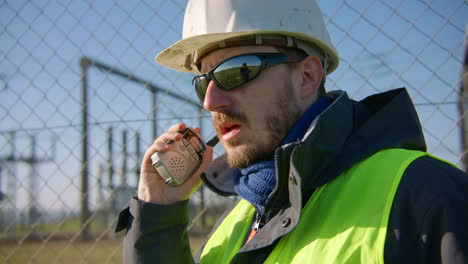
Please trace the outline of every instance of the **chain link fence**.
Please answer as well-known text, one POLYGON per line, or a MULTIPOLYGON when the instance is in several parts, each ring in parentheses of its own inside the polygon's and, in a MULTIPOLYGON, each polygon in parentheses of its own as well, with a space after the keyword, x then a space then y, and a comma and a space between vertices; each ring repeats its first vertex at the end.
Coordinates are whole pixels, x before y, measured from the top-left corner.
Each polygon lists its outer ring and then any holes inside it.
MULTIPOLYGON (((180 39, 185 0, 118 1, 10 1, 2 0, 0 7, 0 263, 120 263, 122 234, 113 234, 117 214, 135 193, 141 156, 156 136, 173 124, 181 121, 201 128, 205 139, 214 135, 209 114, 201 109, 191 85, 191 75, 178 73, 159 66, 152 60, 156 53, 180 39)), ((463 168, 465 131, 466 97, 461 81, 463 67, 465 28, 467 24, 468 4, 462 0, 399 0, 395 1, 373 0, 319 0, 332 39, 340 55, 341 65, 327 80, 327 90, 343 89, 356 99, 393 88, 406 87, 414 101, 422 123, 429 151, 463 168)), ((217 217, 232 200, 215 198, 213 194, 201 188, 192 198, 190 234, 194 251, 200 246, 217 217)), ((215 156, 223 153, 222 147, 216 147, 215 156)))

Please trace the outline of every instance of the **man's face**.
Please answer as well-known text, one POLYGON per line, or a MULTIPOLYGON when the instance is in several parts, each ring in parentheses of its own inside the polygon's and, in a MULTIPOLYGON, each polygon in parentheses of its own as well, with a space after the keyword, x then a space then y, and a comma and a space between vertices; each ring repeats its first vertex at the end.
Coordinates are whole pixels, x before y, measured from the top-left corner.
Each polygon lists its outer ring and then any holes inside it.
MULTIPOLYGON (((272 67, 261 72, 257 78, 239 87, 229 91, 220 90, 212 80, 209 84, 204 101, 204 108, 211 112, 216 132, 226 151, 229 164, 233 167, 243 168, 260 161, 271 159, 274 151, 279 145, 297 119, 299 118, 303 111, 300 106, 298 94, 298 85, 294 80, 292 72, 284 63, 272 67)), ((277 52, 276 48, 263 46, 244 46, 217 50, 204 57, 201 62, 202 72, 207 72, 223 60, 240 54, 262 52, 277 52)))

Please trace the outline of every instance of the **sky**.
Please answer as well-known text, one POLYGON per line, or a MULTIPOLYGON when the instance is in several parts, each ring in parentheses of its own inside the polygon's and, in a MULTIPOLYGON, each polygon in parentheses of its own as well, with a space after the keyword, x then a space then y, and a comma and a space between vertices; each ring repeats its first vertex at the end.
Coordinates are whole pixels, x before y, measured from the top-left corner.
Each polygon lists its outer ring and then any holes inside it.
MULTIPOLYGON (((15 131, 14 156, 22 162, 15 163, 16 191, 15 206, 21 210, 27 206, 29 191, 33 192, 39 206, 44 210, 77 210, 79 206, 81 134, 81 77, 80 58, 87 57, 133 75, 192 100, 196 100, 191 83, 192 75, 179 73, 157 65, 153 59, 156 54, 181 38, 182 19, 186 1, 10 1, 0 0, 0 159, 7 157, 11 152, 9 137, 15 131), (37 140, 36 156, 38 160, 33 169, 36 180, 35 190, 29 190, 31 167, 23 161, 30 156, 32 134, 37 140)), ((340 67, 327 78, 327 90, 345 90, 353 99, 360 100, 371 94, 401 87, 407 88, 414 102, 422 123, 429 151, 460 166, 460 133, 457 123, 460 117, 457 107, 458 93, 468 8, 465 0, 399 0, 395 1, 359 0, 319 0, 331 38, 340 56, 340 67)), ((98 207, 98 167, 104 165, 107 157, 106 130, 113 127, 114 166, 118 169, 122 162, 122 133, 126 129, 129 155, 128 168, 134 168, 138 162, 135 153, 135 133, 141 133, 141 151, 152 142, 151 95, 147 88, 91 66, 88 70, 90 138, 90 207, 98 207)), ((164 131, 173 123, 183 121, 192 126, 201 126, 204 138, 213 137, 209 115, 182 101, 175 100, 161 92, 157 97, 158 132, 164 131)), ((3 193, 13 193, 8 188, 7 164, 3 161, 0 188, 3 193)), ((128 183, 133 186, 137 183, 134 173, 127 173, 128 183)), ((119 184, 119 171, 115 175, 114 184, 119 184)), ((221 155, 222 149, 217 147, 216 153, 221 155)))

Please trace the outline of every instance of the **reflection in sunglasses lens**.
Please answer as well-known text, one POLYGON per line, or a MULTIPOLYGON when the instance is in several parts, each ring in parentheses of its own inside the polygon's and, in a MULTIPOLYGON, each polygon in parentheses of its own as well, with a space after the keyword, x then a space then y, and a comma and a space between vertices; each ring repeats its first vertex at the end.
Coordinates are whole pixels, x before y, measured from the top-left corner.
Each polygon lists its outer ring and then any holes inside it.
POLYGON ((252 79, 257 73, 260 67, 261 61, 257 56, 241 56, 227 61, 218 66, 214 73, 215 79, 223 86, 224 90, 228 90, 243 84, 252 79))

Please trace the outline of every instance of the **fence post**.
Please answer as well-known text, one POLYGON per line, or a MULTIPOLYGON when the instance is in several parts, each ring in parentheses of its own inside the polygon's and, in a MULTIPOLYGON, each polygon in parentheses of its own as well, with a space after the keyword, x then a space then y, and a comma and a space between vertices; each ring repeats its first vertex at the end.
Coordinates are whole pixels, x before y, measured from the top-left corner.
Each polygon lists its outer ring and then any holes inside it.
POLYGON ((38 175, 36 171, 36 164, 40 161, 37 159, 36 146, 36 139, 34 135, 30 135, 30 156, 24 160, 29 164, 29 183, 28 190, 29 188, 28 199, 27 224, 31 230, 31 235, 36 236, 37 234, 35 229, 35 225, 39 222, 40 216, 39 210, 37 204, 37 181, 38 175))
MULTIPOLYGON (((110 125, 107 129, 107 161, 108 183, 108 188, 109 194, 108 205, 106 209, 106 214, 108 227, 113 226, 113 219, 115 208, 115 190, 113 182, 113 175, 114 171, 113 162, 113 129, 110 125)), ((115 236, 114 232, 110 231, 112 232, 108 232, 108 238, 114 238, 115 236)))
POLYGON ((126 176, 127 174, 127 130, 124 129, 122 132, 122 158, 121 163, 122 161, 121 174, 121 179, 120 186, 124 186, 127 182, 126 176))
POLYGON ((88 190, 88 173, 89 169, 88 152, 88 105, 87 69, 89 65, 89 60, 86 58, 81 58, 80 62, 81 70, 81 83, 82 87, 81 92, 81 101, 82 123, 81 139, 82 143, 81 164, 81 194, 80 192, 81 210, 80 220, 81 226, 81 232, 80 236, 82 240, 90 240, 89 225, 88 220, 90 215, 89 208, 88 197, 89 199, 88 190))
POLYGON ((459 123, 461 131, 461 146, 462 148, 461 159, 463 163, 463 167, 464 171, 468 173, 468 119, 465 114, 465 110, 468 109, 468 34, 468 28, 467 26, 465 37, 465 50, 461 77, 459 98, 458 105, 460 115, 460 119, 459 123))
POLYGON ((108 182, 108 189, 110 193, 114 190, 113 179, 113 174, 114 170, 113 165, 113 149, 112 145, 113 139, 113 129, 110 125, 107 129, 107 162, 108 182))
POLYGON ((140 139, 140 133, 137 131, 135 131, 135 170, 134 168, 136 179, 136 187, 138 187, 140 174, 140 164, 141 160, 140 139))
POLYGON ((6 194, 9 201, 6 208, 7 216, 8 223, 10 227, 7 232, 7 236, 10 238, 16 238, 16 228, 18 217, 16 205, 17 185, 17 177, 15 169, 15 162, 16 158, 15 155, 16 150, 15 141, 16 135, 13 131, 9 133, 8 140, 10 147, 10 152, 7 157, 6 167, 7 167, 6 171, 7 183, 6 194))
POLYGON ((151 89, 152 99, 152 134, 152 140, 155 140, 157 136, 157 97, 157 89, 151 89))

